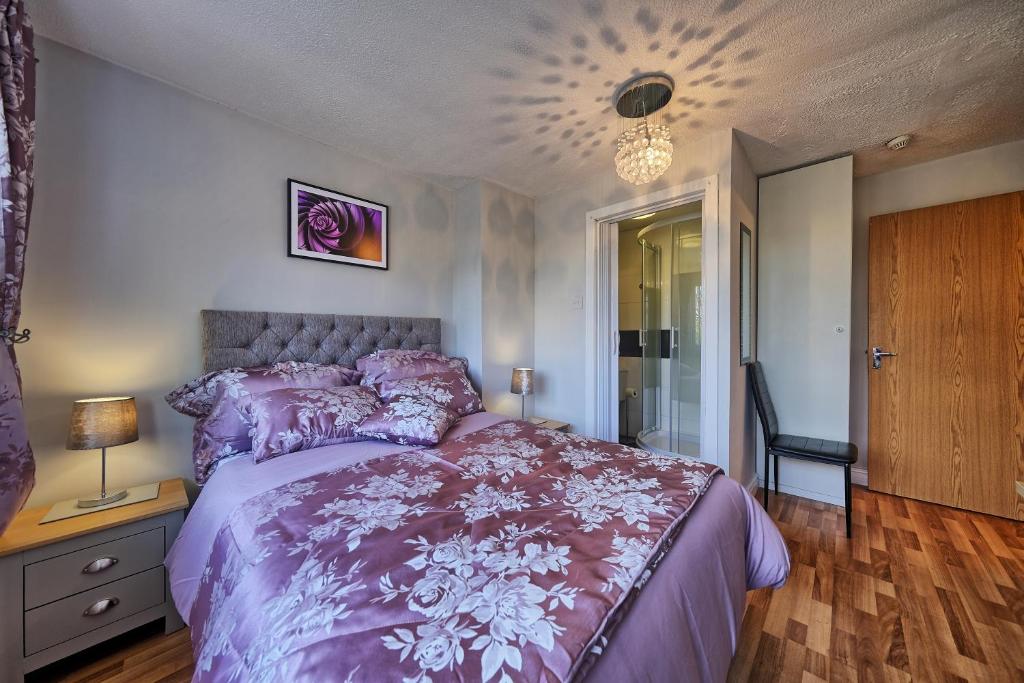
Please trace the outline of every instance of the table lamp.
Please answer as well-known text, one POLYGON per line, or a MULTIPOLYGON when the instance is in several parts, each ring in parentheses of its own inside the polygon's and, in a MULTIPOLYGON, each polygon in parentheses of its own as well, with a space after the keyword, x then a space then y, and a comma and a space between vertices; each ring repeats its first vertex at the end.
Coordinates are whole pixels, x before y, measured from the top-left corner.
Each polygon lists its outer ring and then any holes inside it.
POLYGON ((124 499, 128 494, 127 490, 106 492, 106 448, 138 441, 137 416, 136 406, 134 397, 112 397, 77 400, 73 404, 66 446, 67 450, 89 450, 98 448, 102 450, 101 473, 101 487, 98 497, 77 499, 77 508, 90 508, 108 505, 124 499))
POLYGON ((511 393, 520 394, 522 398, 522 412, 521 417, 525 420, 525 404, 526 396, 534 394, 533 372, 535 371, 531 368, 513 368, 511 384, 511 393))

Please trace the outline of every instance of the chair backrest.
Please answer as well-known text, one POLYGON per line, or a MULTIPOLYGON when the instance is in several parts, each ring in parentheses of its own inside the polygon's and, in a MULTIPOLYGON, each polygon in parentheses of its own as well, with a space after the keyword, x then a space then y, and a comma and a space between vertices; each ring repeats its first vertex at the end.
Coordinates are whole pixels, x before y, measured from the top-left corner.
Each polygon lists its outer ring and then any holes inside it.
POLYGON ((763 428, 766 445, 772 441, 779 431, 778 420, 766 381, 762 364, 758 360, 748 364, 748 375, 756 409, 763 428))

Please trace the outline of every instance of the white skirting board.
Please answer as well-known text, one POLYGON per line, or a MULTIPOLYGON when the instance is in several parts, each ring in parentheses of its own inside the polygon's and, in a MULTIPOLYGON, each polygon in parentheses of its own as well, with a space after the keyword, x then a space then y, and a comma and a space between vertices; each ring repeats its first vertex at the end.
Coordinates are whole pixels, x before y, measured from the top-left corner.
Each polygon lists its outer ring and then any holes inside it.
MULTIPOLYGON (((846 505, 843 497, 816 490, 812 490, 789 485, 783 480, 779 487, 779 492, 800 497, 841 506, 846 505)), ((851 482, 856 485, 867 486, 868 479, 866 469, 853 467, 851 471, 851 482)), ((751 485, 758 487, 763 486, 763 480, 759 477, 746 488, 753 494, 756 489, 751 490, 751 485)), ((841 468, 836 467, 840 472, 841 477, 841 468)))
MULTIPOLYGON (((782 482, 779 487, 779 491, 786 494, 818 501, 840 506, 844 506, 845 502, 842 496, 837 496, 820 491, 805 489, 789 485, 782 482)), ((763 481, 759 477, 758 485, 763 487, 763 481)), ((774 495, 774 486, 772 492, 774 495)))
POLYGON ((853 484, 868 487, 868 474, 866 468, 852 467, 851 470, 851 480, 853 484))

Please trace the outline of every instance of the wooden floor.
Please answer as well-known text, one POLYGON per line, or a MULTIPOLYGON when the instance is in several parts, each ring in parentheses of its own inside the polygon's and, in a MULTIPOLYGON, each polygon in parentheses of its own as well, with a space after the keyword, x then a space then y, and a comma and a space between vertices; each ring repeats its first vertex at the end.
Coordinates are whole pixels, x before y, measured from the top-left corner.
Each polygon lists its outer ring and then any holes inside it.
POLYGON ((730 674, 731 681, 1024 681, 1024 524, 854 488, 853 541, 845 539, 843 509, 790 496, 771 497, 772 513, 787 540, 792 562, 790 579, 784 589, 751 592, 737 652, 730 674))
MULTIPOLYGON (((729 677, 731 681, 1024 681, 1024 524, 874 493, 854 488, 854 539, 846 541, 842 509, 790 496, 772 496, 772 512, 788 542, 792 558, 791 578, 784 589, 751 592, 739 646, 729 677)), ((168 636, 152 629, 134 633, 31 675, 29 681, 154 682, 188 681, 193 669, 187 629, 168 636)))

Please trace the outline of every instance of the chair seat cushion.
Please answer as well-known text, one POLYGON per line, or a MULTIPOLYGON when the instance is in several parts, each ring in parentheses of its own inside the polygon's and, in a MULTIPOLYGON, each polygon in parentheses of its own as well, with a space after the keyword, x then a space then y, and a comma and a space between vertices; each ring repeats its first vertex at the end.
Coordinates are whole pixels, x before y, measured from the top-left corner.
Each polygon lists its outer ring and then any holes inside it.
POLYGON ((781 455, 829 462, 837 464, 851 464, 856 462, 858 458, 858 451, 855 444, 843 442, 783 434, 778 434, 770 443, 770 450, 781 455))

